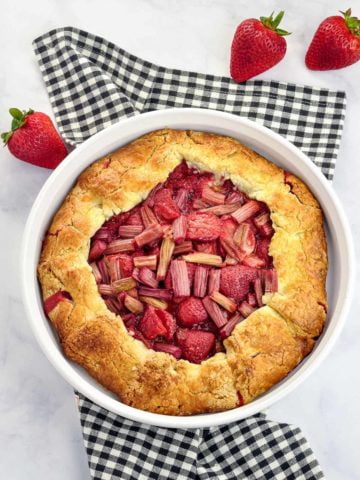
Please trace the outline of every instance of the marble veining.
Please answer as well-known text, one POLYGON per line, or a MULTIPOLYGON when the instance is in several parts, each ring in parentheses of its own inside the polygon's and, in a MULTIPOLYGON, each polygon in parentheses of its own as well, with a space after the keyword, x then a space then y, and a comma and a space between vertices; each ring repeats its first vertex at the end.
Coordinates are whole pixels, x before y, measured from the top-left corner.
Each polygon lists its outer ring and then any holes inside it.
MULTIPOLYGON (((358 194, 360 181, 358 120, 360 113, 360 63, 346 69, 330 72, 311 72, 305 68, 303 57, 316 25, 326 16, 349 7, 348 0, 315 0, 298 3, 291 0, 260 0, 250 3, 244 0, 199 0, 195 2, 184 0, 109 0, 102 2, 95 0, 39 0, 35 2, 2 0, 0 37, 1 41, 0 98, 0 127, 2 131, 8 128, 7 108, 15 106, 50 112, 50 106, 32 50, 31 41, 37 36, 54 27, 72 25, 103 36, 139 56, 164 65, 224 75, 228 73, 230 45, 235 28, 242 18, 269 14, 273 10, 286 9, 283 27, 294 33, 288 38, 288 52, 284 61, 259 77, 347 90, 348 104, 344 134, 333 184, 349 217, 355 239, 360 237, 360 198, 358 194)), ((22 231, 31 206, 49 172, 15 160, 4 149, 0 149, 0 214, 1 234, 0 262, 1 266, 0 313, 0 464, 1 478, 15 480, 64 480, 86 480, 89 476, 73 392, 63 379, 57 374, 38 347, 25 316, 20 294, 19 261, 22 231)), ((360 389, 358 367, 360 360, 360 301, 356 295, 343 333, 328 358, 300 388, 269 409, 268 414, 270 418, 300 426, 308 438, 329 480, 356 480, 360 478, 360 467, 358 462, 360 389)), ((355 14, 360 15, 360 2, 352 2, 355 14)), ((357 252, 359 260, 359 242, 355 241, 357 252)))

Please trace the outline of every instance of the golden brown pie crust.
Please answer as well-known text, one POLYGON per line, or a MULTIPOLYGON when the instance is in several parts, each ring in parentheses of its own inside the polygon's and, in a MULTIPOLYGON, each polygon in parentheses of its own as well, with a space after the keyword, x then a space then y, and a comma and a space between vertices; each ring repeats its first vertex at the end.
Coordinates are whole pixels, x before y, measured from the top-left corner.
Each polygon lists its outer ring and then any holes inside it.
POLYGON ((119 396, 124 403, 142 409, 162 414, 185 415, 226 410, 239 406, 239 392, 246 404, 285 377, 312 350, 317 336, 321 333, 326 317, 326 289, 327 255, 322 213, 318 203, 304 183, 233 139, 208 133, 189 131, 162 130, 152 132, 97 161, 83 172, 54 218, 45 239, 38 268, 38 273, 44 299, 60 290, 68 291, 73 299, 59 302, 49 315, 58 334, 65 355, 82 366, 105 387, 119 396), (227 353, 219 353, 198 365, 150 349, 129 334, 120 317, 109 311, 99 293, 88 259, 90 239, 106 220, 115 214, 129 210, 141 202, 158 183, 163 182, 183 159, 202 170, 226 176, 247 195, 268 205, 275 231, 269 248, 278 276, 278 292, 264 295, 264 305, 239 324, 224 344, 227 353))

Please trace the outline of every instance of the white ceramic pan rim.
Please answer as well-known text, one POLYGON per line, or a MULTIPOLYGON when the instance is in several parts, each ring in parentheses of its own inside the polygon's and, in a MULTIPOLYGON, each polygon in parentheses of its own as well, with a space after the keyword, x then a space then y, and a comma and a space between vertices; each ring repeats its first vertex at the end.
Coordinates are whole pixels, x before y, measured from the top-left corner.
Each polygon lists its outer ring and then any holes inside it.
POLYGON ((114 413, 136 421, 159 426, 175 428, 197 428, 225 424, 242 419, 262 411, 298 387, 319 365, 332 348, 342 329, 349 307, 354 274, 353 270, 354 258, 351 234, 344 212, 336 194, 318 168, 298 149, 284 138, 263 126, 254 122, 228 113, 194 108, 162 110, 143 114, 124 120, 99 132, 73 151, 48 178, 37 197, 29 214, 24 233, 21 260, 21 270, 23 297, 28 317, 35 336, 47 358, 61 375, 77 390, 97 404, 114 413), (57 339, 43 311, 39 285, 36 276, 36 271, 42 239, 52 217, 80 173, 93 161, 149 131, 165 127, 209 131, 234 137, 258 151, 271 160, 300 177, 306 182, 320 202, 326 218, 330 263, 329 299, 330 303, 329 318, 325 329, 312 353, 292 372, 282 381, 260 397, 245 406, 223 412, 181 417, 150 413, 125 405, 112 394, 103 388, 82 369, 65 358, 60 349, 57 339))

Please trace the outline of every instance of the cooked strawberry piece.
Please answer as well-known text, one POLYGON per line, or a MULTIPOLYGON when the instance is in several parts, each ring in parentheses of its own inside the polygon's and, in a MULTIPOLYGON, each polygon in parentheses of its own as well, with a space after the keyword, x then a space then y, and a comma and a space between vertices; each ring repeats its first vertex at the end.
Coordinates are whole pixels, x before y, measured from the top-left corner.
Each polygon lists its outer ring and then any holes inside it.
POLYGON ((201 252, 216 255, 217 253, 217 245, 216 241, 211 241, 213 242, 196 242, 195 246, 195 250, 199 252, 201 252))
POLYGON ((258 275, 258 271, 253 268, 241 265, 237 265, 233 266, 228 266, 221 269, 220 286, 220 292, 226 296, 233 299, 238 302, 244 299, 250 290, 252 282, 256 279, 258 275))
POLYGON ((250 266, 248 267, 260 268, 265 266, 265 261, 262 259, 253 254, 252 254, 245 257, 242 262, 245 265, 250 266))
POLYGON ((180 216, 180 211, 177 205, 173 199, 171 194, 171 190, 167 189, 168 188, 163 188, 156 193, 154 199, 154 210, 156 215, 162 220, 171 221, 175 219, 180 216))
POLYGON ((89 254, 89 260, 90 262, 98 259, 104 252, 107 248, 107 243, 101 240, 95 240, 92 245, 89 254))
POLYGON ((177 346, 172 344, 160 343, 155 342, 152 348, 156 351, 160 352, 164 352, 174 356, 176 359, 180 359, 182 355, 182 351, 180 347, 177 346))
POLYGON ((123 277, 130 277, 132 273, 132 271, 134 267, 132 258, 129 255, 125 254, 121 254, 116 256, 120 265, 121 275, 123 277))
POLYGON ((152 340, 159 336, 165 337, 169 334, 161 319, 157 314, 157 309, 151 305, 147 305, 144 316, 140 319, 139 328, 144 335, 147 339, 152 340))
POLYGON ((215 343, 215 335, 212 333, 199 330, 184 330, 180 340, 178 339, 179 344, 182 349, 184 358, 193 363, 200 363, 207 358, 210 353, 214 347, 215 343))
POLYGON ((215 240, 219 237, 221 230, 221 222, 217 216, 210 213, 193 212, 188 215, 188 222, 187 239, 201 241, 206 241, 204 242, 215 240))
POLYGON ((271 259, 269 256, 269 252, 270 238, 262 238, 257 241, 257 243, 255 251, 256 256, 263 260, 264 261, 266 266, 267 266, 271 263, 271 259))
POLYGON ((208 319, 208 315, 200 299, 192 297, 188 297, 179 304, 177 313, 179 322, 184 326, 190 327, 196 324, 200 324, 204 322, 208 319))
POLYGON ((233 237, 234 234, 236 229, 237 229, 238 225, 232 217, 228 215, 222 217, 221 222, 222 222, 221 227, 221 237, 224 238, 233 237))
POLYGON ((69 293, 65 291, 59 291, 54 294, 46 298, 44 302, 44 309, 46 314, 48 315, 58 304, 60 302, 64 300, 71 300, 71 297, 69 293))
POLYGON ((173 339, 176 329, 176 321, 175 319, 170 313, 165 310, 158 309, 157 308, 156 313, 161 320, 166 329, 167 333, 166 332, 165 338, 170 341, 173 339))
POLYGON ((133 326, 129 326, 128 329, 131 335, 136 339, 141 341, 147 348, 151 349, 153 344, 153 343, 146 338, 140 331, 133 326))
POLYGON ((129 216, 124 224, 131 226, 142 226, 143 228, 143 224, 141 216, 139 210, 134 210, 129 216))

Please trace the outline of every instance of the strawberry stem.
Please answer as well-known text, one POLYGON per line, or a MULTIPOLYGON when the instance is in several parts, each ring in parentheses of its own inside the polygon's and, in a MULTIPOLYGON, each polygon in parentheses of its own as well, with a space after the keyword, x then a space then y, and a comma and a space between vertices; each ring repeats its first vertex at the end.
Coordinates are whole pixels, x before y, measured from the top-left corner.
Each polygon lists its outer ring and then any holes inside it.
POLYGON ((3 140, 5 145, 8 143, 11 137, 16 130, 22 127, 25 123, 27 116, 28 116, 34 113, 34 110, 30 109, 27 111, 20 111, 19 109, 15 108, 11 108, 10 107, 9 112, 12 117, 11 131, 2 133, 1 136, 2 140, 3 140))
POLYGON ((263 25, 267 28, 273 31, 279 35, 282 36, 290 35, 292 33, 278 28, 278 27, 284 15, 284 11, 280 11, 276 16, 277 17, 273 18, 274 13, 273 13, 268 17, 260 17, 260 20, 263 25))
POLYGON ((345 11, 346 12, 340 11, 340 13, 344 16, 344 20, 346 25, 351 33, 356 36, 360 36, 360 20, 356 17, 352 17, 351 14, 352 13, 351 8, 350 8, 345 11))

